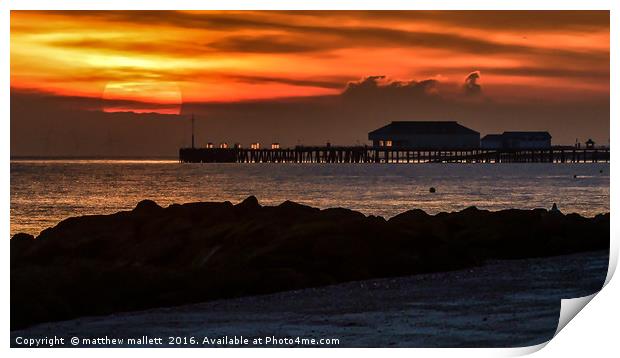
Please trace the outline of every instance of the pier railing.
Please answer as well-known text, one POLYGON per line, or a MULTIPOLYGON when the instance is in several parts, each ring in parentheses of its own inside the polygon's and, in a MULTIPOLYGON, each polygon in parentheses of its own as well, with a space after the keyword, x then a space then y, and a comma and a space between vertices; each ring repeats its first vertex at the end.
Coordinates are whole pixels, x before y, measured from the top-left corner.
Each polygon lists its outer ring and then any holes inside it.
POLYGON ((542 163, 557 163, 610 162, 609 148, 589 148, 555 147, 544 149, 470 149, 448 148, 436 149, 371 147, 367 146, 299 146, 292 148, 264 149, 234 148, 180 148, 179 153, 179 161, 189 163, 542 163))

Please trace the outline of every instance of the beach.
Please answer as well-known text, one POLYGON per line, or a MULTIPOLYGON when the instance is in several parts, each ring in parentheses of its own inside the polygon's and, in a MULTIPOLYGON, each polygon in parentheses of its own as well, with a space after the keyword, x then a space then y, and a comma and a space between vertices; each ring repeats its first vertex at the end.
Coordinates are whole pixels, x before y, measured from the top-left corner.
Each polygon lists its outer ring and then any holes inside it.
POLYGON ((133 210, 107 215, 93 215, 68 218, 34 236, 24 233, 14 235, 11 240, 11 328, 20 329, 37 323, 64 320, 91 315, 100 315, 315 287, 362 280, 449 271, 477 267, 493 260, 549 257, 591 251, 607 250, 609 246, 609 214, 599 214, 592 218, 545 209, 488 211, 470 207, 461 211, 431 215, 419 209, 407 211, 387 219, 343 208, 320 209, 289 201, 273 206, 263 206, 252 196, 237 204, 226 202, 205 202, 174 204, 164 207, 150 200, 142 200, 133 210))
MULTIPOLYGON (((125 344, 107 346, 182 346, 238 346, 201 343, 204 337, 215 339, 238 337, 254 338, 267 337, 337 338, 339 343, 325 346, 342 347, 517 347, 539 344, 552 338, 557 327, 561 299, 585 296, 596 292, 601 288, 606 276, 608 256, 606 250, 547 258, 492 261, 482 266, 449 272, 352 282, 336 285, 196 304, 95 317, 87 317, 61 322, 42 324, 11 332, 11 345, 15 346, 16 337, 63 337, 68 341, 72 337, 103 337, 125 339, 125 344), (127 344, 127 338, 143 338, 161 338, 162 344, 127 344), (197 338, 197 344, 169 344, 169 337, 197 338)), ((293 344, 259 345, 267 347, 306 346, 293 344)))

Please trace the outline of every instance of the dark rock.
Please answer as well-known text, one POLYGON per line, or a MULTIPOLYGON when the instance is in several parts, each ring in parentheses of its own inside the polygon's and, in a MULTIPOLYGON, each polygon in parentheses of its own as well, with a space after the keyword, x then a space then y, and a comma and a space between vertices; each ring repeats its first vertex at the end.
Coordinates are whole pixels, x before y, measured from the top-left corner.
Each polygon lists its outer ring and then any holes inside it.
POLYGON ((148 199, 139 202, 135 208, 133 210, 134 213, 141 215, 150 215, 158 212, 162 210, 163 208, 153 201, 148 199))
POLYGON ((415 222, 419 222, 428 220, 431 216, 424 211, 420 209, 413 209, 397 215, 389 219, 388 221, 396 225, 415 222))
POLYGON ((459 212, 430 215, 421 210, 411 210, 387 220, 342 208, 321 210, 289 201, 274 207, 264 207, 252 196, 234 206, 230 202, 177 204, 164 208, 149 200, 142 201, 130 212, 69 218, 44 231, 35 239, 31 235, 17 234, 11 240, 11 329, 22 328, 35 323, 203 301, 325 285, 347 281, 458 269, 478 265, 490 259, 538 257, 609 248, 609 213, 587 218, 574 214, 548 213, 545 209, 488 211, 470 207, 459 212))
POLYGON ((285 201, 276 207, 281 211, 298 212, 298 213, 303 212, 310 212, 317 211, 317 209, 309 206, 287 200, 285 201))
POLYGON ((29 234, 23 233, 17 233, 19 234, 15 234, 11 239, 11 242, 12 244, 24 242, 27 242, 31 240, 34 240, 34 236, 29 234))
POLYGON ((234 206, 238 209, 244 211, 257 210, 261 208, 261 207, 256 197, 252 195, 245 199, 240 203, 234 206))
POLYGON ((22 260, 24 255, 35 246, 34 243, 35 239, 33 235, 22 233, 18 233, 13 236, 10 241, 10 249, 11 261, 13 262, 22 260))

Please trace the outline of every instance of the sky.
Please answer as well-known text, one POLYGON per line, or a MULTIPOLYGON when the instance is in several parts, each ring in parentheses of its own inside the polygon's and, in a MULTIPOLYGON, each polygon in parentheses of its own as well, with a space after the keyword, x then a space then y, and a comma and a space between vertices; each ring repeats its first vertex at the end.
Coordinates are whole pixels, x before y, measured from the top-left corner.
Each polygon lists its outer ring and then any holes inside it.
POLYGON ((199 141, 228 142, 278 141, 287 145, 323 143, 328 140, 342 144, 366 143, 368 131, 393 120, 456 120, 484 134, 504 130, 549 130, 557 143, 570 144, 591 138, 603 145, 609 142, 609 11, 202 11, 11 11, 11 155, 64 155, 78 152, 95 155, 175 155, 177 148, 187 142, 187 118, 192 112, 199 118, 199 141), (154 135, 149 146, 138 146, 137 136, 154 135))

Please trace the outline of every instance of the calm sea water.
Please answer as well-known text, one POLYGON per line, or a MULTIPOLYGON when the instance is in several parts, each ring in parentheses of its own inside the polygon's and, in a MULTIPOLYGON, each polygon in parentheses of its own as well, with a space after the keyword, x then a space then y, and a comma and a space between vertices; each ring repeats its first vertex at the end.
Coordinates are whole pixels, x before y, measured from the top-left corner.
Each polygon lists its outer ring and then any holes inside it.
POLYGON ((496 210, 508 208, 550 208, 554 202, 565 213, 575 212, 587 216, 609 211, 609 164, 381 164, 180 164, 175 161, 145 160, 11 160, 11 235, 20 232, 35 234, 67 217, 88 214, 105 214, 133 208, 139 201, 148 198, 162 205, 199 201, 229 201, 236 203, 254 194, 262 205, 276 205, 288 199, 321 208, 344 207, 388 218, 406 210, 419 208, 431 213, 459 210, 472 205, 486 209, 496 210), (436 188, 436 193, 428 193, 431 186, 436 188))

